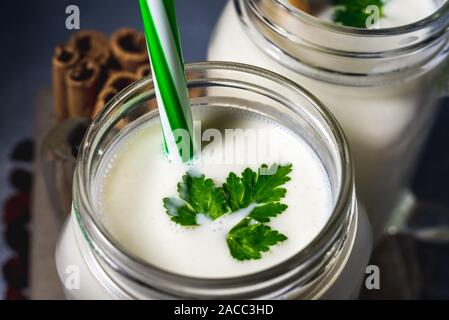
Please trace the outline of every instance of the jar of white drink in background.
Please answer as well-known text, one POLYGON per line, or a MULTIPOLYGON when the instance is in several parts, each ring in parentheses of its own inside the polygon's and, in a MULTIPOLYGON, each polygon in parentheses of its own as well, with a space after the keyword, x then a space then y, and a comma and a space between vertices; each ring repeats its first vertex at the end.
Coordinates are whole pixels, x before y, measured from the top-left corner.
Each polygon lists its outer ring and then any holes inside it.
MULTIPOLYGON (((270 222, 271 226, 286 234, 288 239, 272 248, 258 260, 236 261, 228 252, 225 236, 220 238, 227 220, 207 222, 196 228, 184 229, 174 224, 163 208, 162 197, 170 195, 167 190, 174 190, 182 172, 163 155, 162 137, 151 78, 144 79, 128 87, 110 102, 89 127, 81 146, 74 175, 72 212, 63 227, 56 251, 57 269, 67 297, 71 299, 86 299, 235 298, 303 299, 334 298, 344 299, 357 297, 364 277, 372 246, 370 226, 364 213, 357 204, 351 157, 342 131, 333 116, 318 100, 297 84, 268 71, 250 66, 232 63, 201 63, 188 65, 186 71, 194 121, 200 119, 203 129, 270 128, 279 148, 279 163, 292 162, 291 180, 286 184, 287 194, 284 200, 289 208, 270 222)), ((202 166, 207 176, 216 179, 239 167, 228 163, 202 166)), ((271 159, 274 153, 271 148, 264 159, 271 159)), ((201 163, 208 159, 204 148, 201 163)), ((237 147, 237 154, 250 146, 237 147)), ((201 141, 210 141, 210 137, 204 137, 205 130, 201 141)))
POLYGON ((404 199, 410 199, 406 190, 417 158, 430 129, 436 113, 436 102, 443 84, 442 75, 447 64, 448 48, 449 4, 444 0, 409 1, 397 0, 388 1, 384 13, 386 18, 379 23, 390 28, 382 29, 360 29, 341 26, 298 10, 287 1, 279 0, 235 0, 228 3, 215 29, 209 47, 208 60, 243 62, 262 67, 278 73, 306 88, 319 98, 335 115, 348 138, 355 162, 357 190, 361 201, 366 207, 376 240, 382 233, 385 225, 395 209, 404 208, 404 199))

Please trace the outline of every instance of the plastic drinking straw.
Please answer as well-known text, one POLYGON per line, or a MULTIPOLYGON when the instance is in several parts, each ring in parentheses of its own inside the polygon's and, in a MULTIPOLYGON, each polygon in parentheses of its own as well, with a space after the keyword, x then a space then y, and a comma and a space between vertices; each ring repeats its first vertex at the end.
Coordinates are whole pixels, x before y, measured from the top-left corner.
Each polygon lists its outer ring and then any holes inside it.
POLYGON ((180 159, 184 162, 191 160, 194 154, 192 120, 190 105, 187 88, 184 61, 182 53, 174 3, 174 0, 139 0, 139 2, 148 49, 153 78, 165 143, 165 148, 170 160, 180 159))

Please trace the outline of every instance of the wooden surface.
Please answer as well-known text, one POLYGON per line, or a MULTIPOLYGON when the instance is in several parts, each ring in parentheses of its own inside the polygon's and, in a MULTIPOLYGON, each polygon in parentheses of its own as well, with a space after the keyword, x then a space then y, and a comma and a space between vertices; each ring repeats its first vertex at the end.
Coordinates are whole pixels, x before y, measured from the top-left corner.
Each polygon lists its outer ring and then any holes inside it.
POLYGON ((41 140, 51 127, 52 100, 50 90, 48 89, 41 89, 38 94, 36 104, 35 121, 35 145, 37 150, 34 171, 33 203, 32 204, 31 247, 31 290, 30 295, 31 299, 64 299, 63 291, 57 275, 55 263, 55 247, 60 226, 52 209, 48 198, 42 174, 39 156, 41 140))

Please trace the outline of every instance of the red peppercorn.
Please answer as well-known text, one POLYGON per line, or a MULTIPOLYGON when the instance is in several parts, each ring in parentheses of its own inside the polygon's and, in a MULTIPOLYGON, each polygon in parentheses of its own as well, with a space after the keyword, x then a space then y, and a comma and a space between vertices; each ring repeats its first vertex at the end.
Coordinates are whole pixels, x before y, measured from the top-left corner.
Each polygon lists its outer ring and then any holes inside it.
POLYGON ((6 200, 4 207, 3 220, 7 226, 18 221, 24 223, 28 222, 29 218, 30 198, 29 194, 25 193, 17 193, 6 200))
POLYGON ((28 283, 28 272, 27 261, 25 261, 18 256, 13 256, 4 264, 3 269, 3 274, 6 281, 11 288, 17 289, 21 289, 26 287, 28 283))
POLYGON ((5 295, 6 300, 27 300, 28 298, 23 294, 22 290, 13 288, 12 287, 8 287, 6 290, 6 297, 5 295))

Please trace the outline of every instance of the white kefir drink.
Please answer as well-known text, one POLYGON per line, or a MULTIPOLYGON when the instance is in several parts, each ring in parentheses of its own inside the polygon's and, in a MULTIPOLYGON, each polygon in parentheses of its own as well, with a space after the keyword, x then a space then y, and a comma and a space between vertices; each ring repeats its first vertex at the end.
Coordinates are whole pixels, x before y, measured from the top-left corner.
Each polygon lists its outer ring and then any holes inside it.
POLYGON ((299 11, 285 1, 245 1, 235 0, 228 3, 216 27, 209 48, 208 59, 216 61, 235 61, 259 66, 278 73, 298 83, 314 94, 328 106, 342 126, 348 138, 355 162, 356 178, 360 199, 366 207, 376 238, 380 236, 389 217, 405 194, 406 189, 421 146, 434 119, 439 77, 447 56, 445 49, 447 45, 447 19, 434 19, 408 29, 399 28, 430 16, 440 9, 447 18, 447 1, 417 0, 386 0, 379 22, 373 30, 352 29, 333 23, 336 7, 314 6, 311 1, 309 14, 299 11), (422 35, 421 30, 431 30, 428 37, 422 35), (387 28, 398 27, 394 32, 387 28))
POLYGON ((73 211, 61 234, 56 254, 58 272, 68 298, 78 299, 233 298, 313 299, 324 298, 354 298, 358 295, 371 249, 371 236, 368 222, 356 199, 351 158, 342 132, 332 115, 314 98, 293 83, 260 69, 237 64, 213 64, 205 63, 187 67, 187 78, 193 77, 192 82, 203 86, 191 99, 196 155, 187 163, 167 159, 159 114, 150 107, 155 101, 150 91, 151 83, 148 78, 128 88, 101 113, 87 132, 77 162, 74 179, 73 211), (73 271, 78 271, 79 278, 73 279, 73 271))
POLYGON ((201 160, 194 160, 192 165, 183 165, 168 162, 162 147, 162 134, 159 123, 154 121, 137 128, 130 136, 125 138, 110 155, 110 160, 105 166, 105 172, 101 177, 99 199, 105 223, 114 237, 134 254, 163 269, 188 276, 211 278, 233 277, 260 271, 278 264, 296 254, 314 239, 329 219, 332 201, 328 177, 320 160, 307 143, 275 123, 243 111, 230 112, 224 109, 210 108, 194 114, 195 118, 201 121, 202 127, 212 127, 223 132, 223 146, 217 145, 215 152, 206 146, 203 150, 201 160), (250 213, 248 209, 226 214, 214 221, 203 217, 197 218, 200 226, 184 228, 169 219, 163 204, 164 197, 177 197, 177 184, 188 171, 203 174, 218 184, 223 184, 230 172, 239 174, 249 167, 255 171, 264 163, 292 164, 291 179, 285 186, 287 193, 282 202, 289 206, 284 212, 270 222, 271 227, 287 236, 288 240, 284 241, 265 254, 262 259, 242 262, 232 258, 225 240, 230 229, 250 213), (276 146, 253 158, 248 145, 258 141, 249 141, 252 132, 261 145, 273 141, 276 146), (217 158, 216 153, 233 151, 239 156, 225 162, 217 158), (224 129, 235 132, 226 137, 224 129), (218 129, 217 119, 221 120, 218 129))

